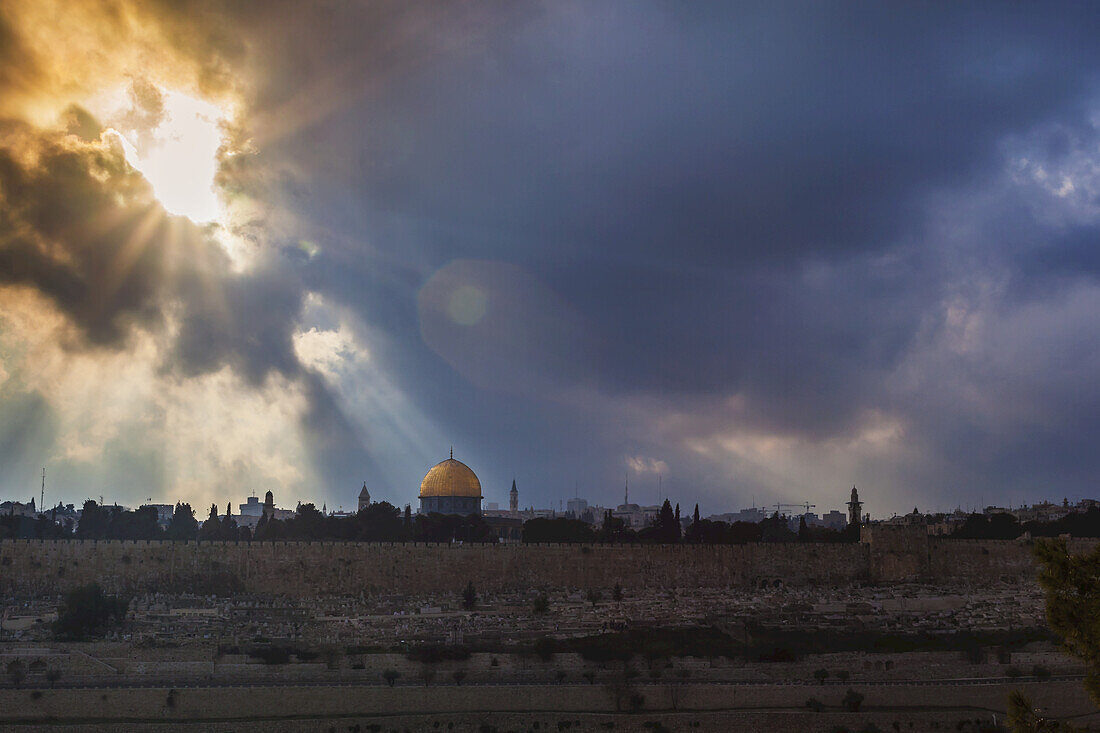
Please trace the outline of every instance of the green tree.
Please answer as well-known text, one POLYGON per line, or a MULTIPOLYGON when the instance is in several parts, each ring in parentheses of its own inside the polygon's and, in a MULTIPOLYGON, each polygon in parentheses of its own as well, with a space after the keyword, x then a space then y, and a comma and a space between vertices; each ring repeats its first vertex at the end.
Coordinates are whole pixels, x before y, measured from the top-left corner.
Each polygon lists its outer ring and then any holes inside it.
POLYGON ((1028 697, 1017 689, 1009 695, 1007 715, 1007 722, 1012 733, 1073 733, 1079 729, 1062 722, 1045 718, 1028 697))
POLYGON ((548 598, 545 594, 541 594, 535 598, 532 609, 534 613, 540 615, 548 613, 550 607, 548 598))
POLYGON ((121 622, 125 618, 128 602, 117 597, 105 595, 101 587, 96 582, 70 591, 64 598, 58 612, 58 618, 54 625, 55 633, 64 638, 79 639, 97 636, 103 636, 112 624, 121 622))
POLYGON ((1065 539, 1053 539, 1036 541, 1033 552, 1041 565, 1039 580, 1046 594, 1046 612, 1049 626, 1060 638, 1067 651, 1084 661, 1086 668, 1085 687, 1094 702, 1100 706, 1100 546, 1087 554, 1075 555, 1069 552, 1065 539))
POLYGON ((850 712, 858 712, 865 696, 849 688, 841 702, 845 709, 850 712))
POLYGON ((594 609, 598 603, 602 598, 602 593, 598 589, 592 588, 587 592, 586 597, 591 604, 594 609))
POLYGON ((819 684, 823 685, 825 680, 829 677, 829 672, 825 669, 819 669, 813 672, 813 677, 818 680, 819 684))
POLYGON ((476 608, 478 599, 475 587, 471 580, 468 583, 462 594, 463 598, 463 607, 467 610, 472 610, 476 608))
POLYGON ((661 543, 674 543, 679 541, 681 536, 681 528, 677 515, 668 499, 665 499, 654 522, 652 536, 655 541, 661 543))
POLYGON ((198 533, 198 523, 194 516, 194 513, 189 503, 177 503, 166 534, 169 539, 180 540, 190 540, 195 539, 198 533))
POLYGON ((213 540, 218 539, 221 528, 221 523, 218 517, 216 505, 212 504, 210 510, 208 518, 203 523, 199 530, 198 537, 201 540, 213 540))
POLYGON ((400 676, 399 672, 393 669, 386 669, 382 674, 383 679, 385 680, 390 687, 394 686, 396 681, 400 676))
POLYGON ((616 583, 612 591, 612 596, 613 600, 617 602, 621 602, 624 596, 623 589, 620 583, 616 583))
POLYGON ((109 515, 94 500, 86 500, 83 506, 76 531, 76 537, 83 539, 102 539, 106 538, 110 521, 109 515))

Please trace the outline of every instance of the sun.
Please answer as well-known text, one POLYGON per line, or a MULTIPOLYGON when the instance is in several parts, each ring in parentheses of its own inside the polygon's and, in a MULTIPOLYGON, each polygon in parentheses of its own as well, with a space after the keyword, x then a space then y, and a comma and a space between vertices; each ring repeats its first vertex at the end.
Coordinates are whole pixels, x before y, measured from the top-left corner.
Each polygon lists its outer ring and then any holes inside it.
POLYGON ((156 197, 169 213, 181 215, 201 224, 218 221, 222 208, 214 182, 218 167, 218 151, 224 140, 221 124, 227 115, 214 104, 173 91, 162 91, 163 110, 152 123, 140 129, 113 130, 121 140, 127 161, 149 181, 156 197))

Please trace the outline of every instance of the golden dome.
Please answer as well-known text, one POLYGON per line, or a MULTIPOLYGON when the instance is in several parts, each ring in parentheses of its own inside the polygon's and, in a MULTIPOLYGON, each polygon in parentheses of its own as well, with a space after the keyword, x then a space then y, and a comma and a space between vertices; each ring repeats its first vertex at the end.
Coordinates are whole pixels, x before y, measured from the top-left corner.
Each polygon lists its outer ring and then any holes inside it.
POLYGON ((421 483, 420 497, 462 497, 481 498, 481 486, 479 480, 472 470, 460 461, 450 458, 439 463, 429 470, 421 483))

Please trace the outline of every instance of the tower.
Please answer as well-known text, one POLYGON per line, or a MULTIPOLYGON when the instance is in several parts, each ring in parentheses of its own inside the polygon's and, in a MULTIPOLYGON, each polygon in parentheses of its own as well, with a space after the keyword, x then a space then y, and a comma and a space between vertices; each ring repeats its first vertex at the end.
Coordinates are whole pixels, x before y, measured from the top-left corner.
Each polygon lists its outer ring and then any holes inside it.
POLYGON ((266 492, 262 514, 262 516, 266 518, 269 522, 273 518, 274 510, 273 494, 270 490, 266 492))
POLYGON ((358 498, 358 507, 357 511, 361 511, 370 506, 370 495, 365 482, 364 482, 358 498))
POLYGON ((849 512, 849 525, 860 525, 862 516, 861 511, 863 504, 859 499, 857 488, 853 486, 850 500, 847 504, 849 512))
POLYGON ((515 515, 518 511, 518 492, 515 479, 513 479, 512 487, 509 493, 509 511, 515 515))

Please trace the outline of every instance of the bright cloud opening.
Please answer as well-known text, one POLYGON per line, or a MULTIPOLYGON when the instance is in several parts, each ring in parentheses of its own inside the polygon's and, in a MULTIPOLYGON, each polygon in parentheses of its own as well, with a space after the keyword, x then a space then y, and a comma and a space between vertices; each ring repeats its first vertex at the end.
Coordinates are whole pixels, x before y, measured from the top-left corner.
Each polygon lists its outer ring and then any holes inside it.
POLYGON ((218 167, 218 151, 224 141, 221 126, 227 115, 215 105, 177 92, 161 90, 162 110, 144 129, 137 126, 130 129, 114 130, 122 142, 127 161, 149 181, 157 198, 170 213, 185 216, 197 223, 208 223, 219 219, 221 206, 214 182, 218 167))

